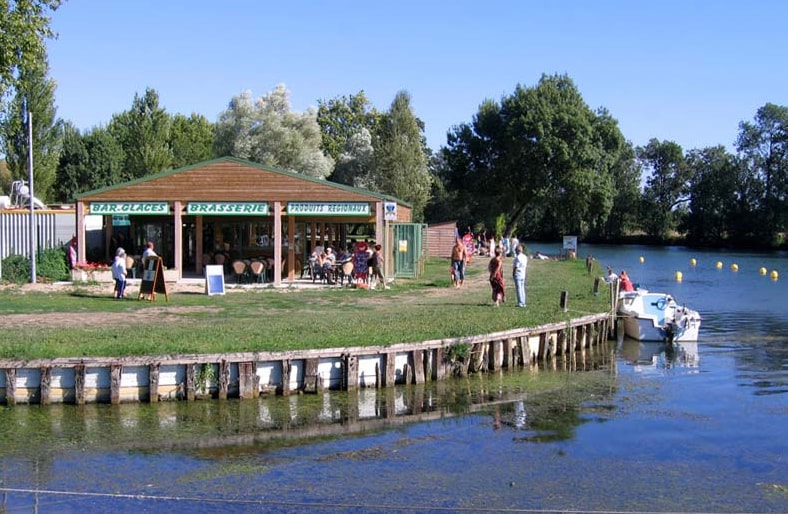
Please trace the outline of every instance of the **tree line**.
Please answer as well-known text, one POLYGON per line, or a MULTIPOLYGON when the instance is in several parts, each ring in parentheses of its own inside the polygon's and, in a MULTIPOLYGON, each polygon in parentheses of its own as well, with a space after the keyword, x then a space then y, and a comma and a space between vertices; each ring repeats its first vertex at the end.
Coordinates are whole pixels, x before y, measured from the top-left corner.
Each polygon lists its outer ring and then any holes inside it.
POLYGON ((52 36, 46 15, 60 6, 57 0, 28 0, 7 5, 0 12, 0 147, 0 186, 7 192, 10 180, 27 177, 27 112, 32 114, 35 195, 49 202, 71 203, 80 193, 222 156, 232 156, 390 195, 412 204, 415 221, 437 222, 456 219, 459 225, 524 239, 555 239, 568 233, 595 242, 686 242, 707 246, 785 247, 786 218, 788 107, 768 103, 757 110, 752 121, 741 121, 733 154, 721 146, 686 151, 673 141, 652 139, 644 146, 634 146, 620 131, 617 120, 605 108, 590 109, 569 75, 543 75, 535 86, 516 85, 513 92, 497 100, 483 100, 471 121, 449 128, 445 145, 436 150, 427 147, 423 123, 415 114, 408 91, 399 91, 386 111, 378 111, 362 92, 317 101, 317 108, 294 112, 284 84, 256 99, 247 90, 232 98, 214 123, 199 114, 170 114, 160 105, 158 92, 151 87, 134 97, 128 110, 114 114, 106 124, 83 130, 56 116, 56 82, 49 76, 45 41, 52 36))

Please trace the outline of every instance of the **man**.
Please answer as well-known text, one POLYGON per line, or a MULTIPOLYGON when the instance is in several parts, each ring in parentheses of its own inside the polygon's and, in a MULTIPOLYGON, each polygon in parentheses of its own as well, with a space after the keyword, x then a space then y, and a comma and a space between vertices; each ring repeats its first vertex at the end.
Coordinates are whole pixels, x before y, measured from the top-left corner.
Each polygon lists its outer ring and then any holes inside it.
POLYGON ((515 285, 517 302, 517 307, 526 307, 526 293, 525 284, 526 276, 527 258, 523 252, 522 245, 518 245, 515 250, 516 254, 513 263, 513 280, 515 285))
POLYGON ((465 265, 467 258, 467 250, 461 239, 458 236, 451 252, 452 280, 455 289, 463 285, 465 272, 465 265))

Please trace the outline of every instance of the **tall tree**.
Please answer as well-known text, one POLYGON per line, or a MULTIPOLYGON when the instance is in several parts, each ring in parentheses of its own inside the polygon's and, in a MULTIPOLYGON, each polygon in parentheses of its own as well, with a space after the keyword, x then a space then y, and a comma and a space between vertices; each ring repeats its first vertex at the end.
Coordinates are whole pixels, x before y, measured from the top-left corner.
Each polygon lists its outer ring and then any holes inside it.
POLYGON ((362 90, 355 95, 343 96, 328 100, 318 100, 317 121, 321 128, 322 138, 321 148, 338 163, 341 154, 348 153, 348 144, 354 144, 351 139, 358 136, 364 128, 369 134, 374 133, 380 115, 372 106, 362 90))
POLYGON ((170 146, 173 156, 173 167, 178 168, 211 159, 213 155, 213 148, 214 126, 208 119, 201 115, 194 113, 188 117, 178 113, 173 117, 170 135, 170 146))
POLYGON ((321 150, 322 137, 316 113, 312 108, 302 113, 291 111, 289 92, 284 84, 280 84, 271 92, 253 102, 251 92, 247 91, 233 98, 226 111, 221 114, 216 127, 215 150, 216 155, 229 155, 291 170, 318 178, 325 178, 333 170, 334 161, 321 150))
POLYGON ((372 145, 372 136, 366 128, 362 128, 359 132, 350 135, 344 144, 344 150, 339 155, 333 172, 330 177, 332 181, 361 188, 370 188, 370 172, 374 163, 374 149, 372 145))
POLYGON ((373 140, 374 154, 374 164, 370 174, 370 189, 391 195, 412 204, 412 214, 415 222, 423 219, 424 209, 429 199, 432 178, 427 168, 427 159, 425 143, 422 133, 423 128, 420 122, 412 111, 410 95, 403 90, 396 94, 389 110, 382 116, 379 127, 373 140))
POLYGON ((55 191, 57 200, 65 202, 72 202, 77 195, 83 192, 112 185, 122 181, 125 155, 118 141, 103 127, 97 127, 82 134, 71 124, 67 122, 64 132, 64 143, 58 167, 55 191))
POLYGON ((760 239, 766 239, 767 244, 774 242, 778 235, 785 232, 788 222, 788 107, 768 103, 757 111, 754 122, 742 122, 736 145, 747 170, 750 181, 760 182, 761 188, 751 187, 750 191, 760 191, 758 195, 751 200, 756 207, 759 228, 755 235, 760 239))
POLYGON ((489 227, 500 214, 504 214, 506 235, 515 231, 528 236, 552 236, 568 233, 583 235, 593 226, 602 226, 612 208, 614 191, 611 170, 625 146, 615 121, 602 110, 598 116, 587 106, 570 77, 557 75, 542 77, 537 86, 530 88, 518 85, 512 95, 503 98, 500 104, 489 99, 481 105, 471 124, 460 125, 450 132, 444 156, 450 169, 447 185, 449 190, 464 191, 458 199, 469 205, 477 220, 481 219, 489 227))
POLYGON ((644 228, 648 234, 660 240, 666 240, 677 227, 679 220, 676 213, 677 206, 688 202, 692 169, 686 165, 681 146, 674 142, 651 139, 645 147, 638 147, 637 152, 638 158, 646 171, 650 173, 643 196, 643 206, 641 213, 644 218, 644 228))
POLYGON ((118 141, 123 149, 126 160, 124 166, 123 180, 136 179, 168 169, 172 168, 173 158, 172 151, 169 145, 172 118, 159 104, 159 94, 153 89, 147 88, 144 95, 135 94, 130 110, 113 116, 107 129, 118 141))
POLYGON ((30 130, 27 124, 32 114, 32 134, 34 195, 43 201, 52 200, 52 188, 55 178, 62 140, 62 121, 56 118, 56 109, 54 103, 55 82, 46 76, 47 68, 39 66, 22 73, 15 88, 15 95, 9 106, 8 116, 0 123, 0 148, 6 156, 7 163, 15 179, 23 179, 28 176, 29 166, 30 130))
POLYGON ((45 40, 56 36, 50 27, 49 11, 54 12, 61 5, 61 0, 0 0, 0 101, 5 97, 9 89, 14 89, 19 78, 24 74, 29 74, 46 67, 46 55, 45 40))
POLYGON ((726 151, 722 145, 688 152, 686 159, 687 165, 693 170, 690 191, 689 214, 687 218, 687 240, 699 245, 716 246, 727 239, 736 205, 736 193, 739 180, 736 159, 726 151))

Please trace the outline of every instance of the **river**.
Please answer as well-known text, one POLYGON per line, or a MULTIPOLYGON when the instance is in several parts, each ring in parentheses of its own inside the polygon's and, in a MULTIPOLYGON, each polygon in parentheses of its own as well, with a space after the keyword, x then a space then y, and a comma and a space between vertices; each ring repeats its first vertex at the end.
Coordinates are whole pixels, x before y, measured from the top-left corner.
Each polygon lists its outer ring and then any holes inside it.
MULTIPOLYGON (((622 340, 538 369, 498 373, 419 387, 263 398, 258 401, 214 401, 149 405, 21 406, 0 410, 0 512, 480 512, 788 512, 788 256, 784 253, 754 253, 642 247, 582 246, 580 256, 592 255, 603 268, 626 269, 635 282, 648 289, 668 292, 702 314, 700 340, 669 353, 663 345, 622 340), (781 275, 776 281, 768 277, 773 269, 781 275)), ((529 244, 529 250, 557 254, 557 247, 529 244)))

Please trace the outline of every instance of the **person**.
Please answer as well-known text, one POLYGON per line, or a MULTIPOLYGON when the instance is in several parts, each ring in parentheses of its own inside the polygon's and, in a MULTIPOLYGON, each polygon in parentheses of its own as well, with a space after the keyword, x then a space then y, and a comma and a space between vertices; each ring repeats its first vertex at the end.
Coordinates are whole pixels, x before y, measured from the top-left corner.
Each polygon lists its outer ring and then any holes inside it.
POLYGON ((156 257, 157 255, 155 251, 154 250, 154 245, 152 241, 147 241, 145 250, 143 251, 142 256, 143 262, 149 257, 156 257))
POLYGON ((517 302, 517 307, 526 307, 526 290, 525 286, 526 276, 527 258, 523 251, 522 246, 518 245, 515 249, 515 255, 513 263, 513 279, 515 287, 517 302))
POLYGON ((325 249, 325 254, 322 261, 322 266, 325 279, 328 284, 332 284, 335 282, 336 256, 330 246, 325 249))
POLYGON ((622 270, 619 276, 620 286, 620 290, 626 292, 630 292, 635 290, 634 286, 631 280, 628 276, 625 270, 622 270))
POLYGON ((535 259, 544 260, 550 260, 550 257, 546 256, 548 255, 543 254, 539 251, 536 251, 534 257, 535 259))
POLYGON ((619 278, 617 274, 615 274, 613 270, 609 265, 607 268, 607 275, 604 279, 606 283, 611 284, 615 282, 619 278))
POLYGON ((77 264, 77 238, 73 236, 68 249, 68 260, 70 269, 75 269, 77 264))
POLYGON ((464 282, 465 272, 465 266, 468 256, 466 247, 462 240, 458 237, 456 240, 451 252, 452 281, 455 288, 458 288, 462 286, 464 282))
POLYGON ((125 292, 127 271, 126 266, 126 255, 125 250, 121 247, 116 250, 116 254, 112 266, 112 275, 115 282, 114 298, 123 300, 125 292))
POLYGON ((370 288, 375 290, 376 284, 376 279, 381 285, 382 283, 384 289, 390 289, 390 287, 386 284, 384 275, 382 271, 384 264, 384 258, 382 252, 382 248, 380 244, 375 244, 373 254, 369 261, 369 267, 372 271, 370 279, 370 288))
POLYGON ((491 259, 488 266, 489 278, 492 290, 492 300, 497 308, 501 302, 505 302, 505 298, 504 283, 502 271, 503 263, 500 248, 494 248, 494 255, 491 259))

